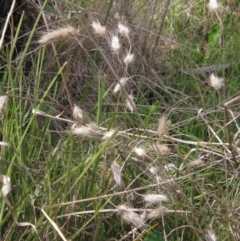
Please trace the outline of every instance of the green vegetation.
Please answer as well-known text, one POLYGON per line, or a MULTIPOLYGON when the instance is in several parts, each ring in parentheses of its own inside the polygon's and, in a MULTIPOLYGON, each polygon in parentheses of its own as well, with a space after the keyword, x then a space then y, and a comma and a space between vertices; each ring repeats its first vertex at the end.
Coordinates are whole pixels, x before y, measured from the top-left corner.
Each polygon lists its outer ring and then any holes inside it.
POLYGON ((154 1, 150 0, 94 1, 72 0, 68 1, 57 1, 54 6, 51 1, 45 1, 30 32, 25 33, 21 31, 28 14, 22 16, 13 34, 11 43, 2 44, 0 55, 0 103, 1 165, 0 240, 10 241, 15 240, 33 241, 42 240, 119 240, 150 241, 239 240, 239 185, 240 169, 239 164, 240 150, 238 146, 240 129, 239 124, 239 35, 240 1, 219 1, 219 7, 215 1, 154 1), (24 33, 26 41, 20 53, 16 50, 18 40, 24 33))

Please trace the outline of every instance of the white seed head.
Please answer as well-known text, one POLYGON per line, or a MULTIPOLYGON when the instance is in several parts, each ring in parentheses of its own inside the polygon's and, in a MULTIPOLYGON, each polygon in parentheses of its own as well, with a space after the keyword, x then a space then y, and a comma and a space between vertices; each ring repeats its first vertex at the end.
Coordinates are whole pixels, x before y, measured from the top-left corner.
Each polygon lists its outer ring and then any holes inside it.
POLYGON ((118 53, 119 52, 121 47, 120 42, 118 36, 114 35, 113 37, 112 35, 111 44, 111 48, 114 53, 118 53))
POLYGON ((219 4, 218 4, 217 0, 209 0, 208 6, 209 12, 217 13, 215 12, 217 12, 219 8, 219 4))
POLYGON ((200 159, 197 159, 192 161, 188 164, 188 168, 196 167, 197 166, 202 166, 204 163, 204 161, 200 159))
POLYGON ((155 204, 157 204, 163 202, 167 202, 168 200, 167 196, 162 194, 145 194, 143 198, 147 206, 151 206, 155 204))
POLYGON ((113 178, 117 186, 122 187, 123 185, 123 183, 121 175, 121 167, 114 159, 114 161, 111 166, 112 174, 113 174, 113 178))
POLYGON ((224 79, 222 78, 217 77, 217 76, 212 73, 210 76, 210 85, 217 91, 221 90, 220 89, 224 84, 224 79))
POLYGON ((134 111, 135 108, 136 110, 136 104, 135 106, 134 98, 132 94, 130 94, 129 96, 128 94, 128 99, 126 99, 125 106, 126 104, 126 108, 132 112, 134 111), (130 98, 130 102, 129 100, 130 98))
POLYGON ((118 29, 120 34, 126 37, 130 37, 129 36, 130 31, 129 28, 121 23, 118 24, 118 29))
POLYGON ((167 163, 169 164, 164 165, 164 170, 167 172, 174 170, 177 170, 176 166, 174 165, 176 164, 171 163, 167 163))
POLYGON ((113 133, 114 135, 114 130, 110 130, 110 131, 105 132, 102 138, 102 140, 106 140, 111 137, 112 137, 113 133))
POLYGON ((114 89, 113 92, 114 94, 120 91, 121 90, 121 86, 124 87, 126 84, 128 80, 128 78, 123 78, 125 77, 122 78, 118 81, 122 84, 120 85, 119 83, 116 84, 114 89))
POLYGON ((57 41, 58 40, 60 40, 64 38, 69 38, 67 37, 73 36, 77 34, 77 30, 74 27, 70 26, 65 26, 67 27, 62 27, 58 29, 54 30, 52 30, 43 34, 38 41, 38 43, 42 44, 42 45, 57 41))
POLYGON ((137 156, 141 157, 145 157, 146 156, 146 152, 145 149, 137 147, 136 148, 135 146, 134 151, 137 155, 137 156))
POLYGON ((164 137, 163 136, 166 132, 166 127, 167 119, 165 115, 161 116, 159 120, 157 132, 159 137, 160 138, 164 137))
POLYGON ((163 206, 161 206, 155 209, 150 210, 146 212, 146 216, 145 219, 148 220, 152 220, 158 218, 162 215, 167 211, 167 208, 163 206))
POLYGON ((95 33, 101 36, 105 36, 107 32, 106 29, 106 27, 100 24, 101 23, 97 20, 98 21, 93 21, 91 25, 93 28, 95 33))
POLYGON ((123 60, 124 64, 127 66, 134 61, 134 54, 128 53, 127 54, 123 60))
POLYGON ((153 144, 152 147, 153 150, 163 156, 171 155, 170 154, 170 150, 167 145, 163 144, 161 144, 155 143, 157 144, 153 144))
POLYGON ((7 95, 2 95, 4 96, 0 96, 0 120, 2 120, 4 116, 4 114, 6 110, 7 105, 8 97, 7 95))
POLYGON ((97 133, 99 129, 95 123, 91 123, 87 125, 83 125, 79 127, 73 127, 72 129, 72 133, 81 137, 86 137, 91 138, 96 137, 97 133))
POLYGON ((208 241, 217 241, 217 237, 214 231, 215 230, 209 229, 211 230, 207 230, 206 235, 206 239, 207 237, 208 241))
POLYGON ((143 218, 139 215, 131 210, 130 209, 128 206, 124 205, 121 205, 117 207, 118 212, 124 221, 138 228, 144 227, 145 226, 145 222, 143 218))
POLYGON ((76 105, 74 105, 73 109, 73 113, 72 113, 74 121, 79 122, 77 123, 82 123, 83 116, 83 112, 81 108, 76 105))

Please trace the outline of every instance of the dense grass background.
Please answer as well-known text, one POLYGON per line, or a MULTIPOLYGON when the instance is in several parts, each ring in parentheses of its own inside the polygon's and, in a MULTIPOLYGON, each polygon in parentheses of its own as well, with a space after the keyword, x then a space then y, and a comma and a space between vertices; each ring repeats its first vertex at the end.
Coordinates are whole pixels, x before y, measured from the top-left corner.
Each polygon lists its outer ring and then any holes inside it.
POLYGON ((73 0, 55 2, 45 1, 42 8, 36 8, 36 21, 32 23, 30 32, 24 32, 28 11, 23 15, 13 32, 10 43, 5 43, 1 49, 0 84, 1 96, 8 96, 8 101, 0 111, 4 116, 0 123, 1 142, 1 173, 2 189, 0 209, 0 240, 142 240, 146 241, 169 240, 239 240, 239 128, 239 27, 240 1, 219 1, 220 7, 214 12, 209 10, 207 1, 149 1, 87 1, 73 0), (146 209, 154 209, 157 217, 147 220, 142 228, 137 228, 131 223, 123 222, 124 216, 120 209, 124 203, 140 216, 146 209), (45 33, 68 25, 76 27, 77 34, 42 45, 36 41, 45 33), (119 35, 121 46, 120 53, 112 53, 109 43, 116 32, 119 21, 130 29, 129 39, 119 35), (147 194, 164 194, 169 202, 161 202, 153 207, 146 207, 142 197, 147 194), (224 85, 218 91, 211 87, 209 78, 212 73, 224 79, 224 85), (97 35, 91 25, 96 20, 107 27, 107 35, 103 37, 97 35), (113 94, 114 87, 122 76, 130 78, 121 93, 113 94), (75 127, 90 127, 92 135, 72 134, 75 127), (130 48, 135 60, 126 68, 122 60, 130 48), (73 115, 74 104, 82 109, 83 116, 80 124, 73 115), (122 186, 118 186, 114 178, 114 168, 121 172, 122 186), (135 107, 132 112, 126 106, 130 93, 134 98, 135 107), (26 41, 20 52, 15 49, 22 34, 26 41), (167 208, 166 212, 158 214, 156 209, 159 205, 167 208), (11 189, 6 196, 4 191, 11 183, 11 189), (160 123, 164 116, 166 120, 160 123))

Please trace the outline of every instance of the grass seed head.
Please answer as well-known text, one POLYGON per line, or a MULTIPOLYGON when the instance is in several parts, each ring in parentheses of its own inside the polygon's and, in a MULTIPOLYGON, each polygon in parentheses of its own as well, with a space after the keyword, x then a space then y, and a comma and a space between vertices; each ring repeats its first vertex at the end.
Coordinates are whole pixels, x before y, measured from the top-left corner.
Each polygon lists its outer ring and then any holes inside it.
POLYGON ((124 221, 130 224, 131 224, 137 228, 140 228, 145 226, 145 222, 143 218, 139 215, 131 210, 130 209, 128 206, 124 205, 121 205, 117 207, 118 212, 124 221))
POLYGON ((167 209, 166 207, 162 206, 159 207, 155 209, 153 209, 151 210, 146 212, 146 218, 144 219, 148 220, 152 220, 158 218, 165 213, 166 213, 167 209))
POLYGON ((192 161, 188 164, 188 168, 192 168, 198 166, 202 166, 204 163, 204 161, 200 159, 197 159, 192 161))
POLYGON ((167 172, 169 172, 173 170, 177 170, 177 166, 176 168, 175 164, 171 163, 167 163, 169 164, 164 165, 164 170, 167 172))
POLYGON ((124 36, 128 38, 129 36, 130 31, 129 28, 121 23, 119 23, 118 26, 119 33, 124 36))
POLYGON ((91 123, 87 125, 83 125, 79 127, 75 127, 72 129, 72 133, 75 135, 82 137, 92 138, 96 137, 99 129, 95 123, 91 123))
POLYGON ((119 52, 121 47, 120 42, 118 36, 114 35, 113 37, 112 35, 111 43, 110 43, 112 51, 115 53, 118 53, 119 52))
POLYGON ((95 33, 99 35, 100 36, 104 36, 102 37, 106 36, 107 30, 106 32, 106 27, 100 24, 101 23, 97 20, 98 21, 93 21, 91 25, 93 28, 95 33))
POLYGON ((126 66, 127 66, 134 61, 134 54, 132 54, 128 52, 126 56, 124 57, 123 61, 126 66))
POLYGON ((137 147, 136 148, 135 146, 134 151, 137 155, 137 156, 145 158, 144 157, 146 156, 146 152, 145 149, 137 147))
POLYGON ((121 167, 114 159, 114 161, 111 166, 112 174, 113 174, 113 178, 117 186, 121 187, 124 186, 121 175, 121 167))
POLYGON ((152 146, 152 150, 153 150, 163 156, 167 156, 170 155, 170 150, 167 145, 163 144, 160 144, 156 143, 158 144, 153 144, 152 146))
POLYGON ((72 113, 74 121, 78 122, 80 125, 82 122, 83 116, 83 112, 81 108, 76 105, 74 105, 73 109, 73 113, 72 113))
POLYGON ((220 89, 224 84, 224 79, 222 78, 217 77, 217 76, 212 73, 210 76, 210 85, 217 91, 221 90, 220 89))
POLYGON ((207 240, 210 241, 217 241, 217 237, 214 231, 215 230, 210 229, 208 231, 207 229, 206 236, 207 240))
POLYGON ((0 120, 2 120, 4 116, 4 114, 6 110, 7 106, 8 96, 6 95, 2 95, 4 96, 0 96, 0 120))
POLYGON ((158 127, 157 131, 159 138, 162 138, 163 136, 166 132, 166 127, 167 119, 165 115, 161 116, 158 123, 158 127))
POLYGON ((126 84, 128 80, 128 78, 124 78, 124 77, 119 80, 120 83, 118 83, 116 84, 114 89, 113 92, 115 94, 121 90, 121 86, 124 87, 126 84), (121 83, 121 85, 119 84, 121 83))
POLYGON ((136 104, 135 106, 134 98, 132 94, 130 94, 129 96, 128 94, 128 99, 126 99, 125 106, 126 104, 126 108, 132 112, 134 111, 135 108, 136 110, 136 104), (130 98, 131 102, 129 100, 130 98))
POLYGON ((114 130, 112 130, 105 132, 103 135, 102 140, 106 140, 112 136, 114 134, 114 130))
POLYGON ((43 45, 51 43, 62 39, 67 38, 70 36, 73 36, 77 34, 77 29, 71 26, 65 26, 67 27, 62 27, 58 29, 54 30, 52 30, 43 34, 42 35, 38 41, 38 43, 43 45))
POLYGON ((218 4, 217 0, 209 0, 208 6, 209 12, 214 13, 216 13, 217 12, 219 8, 219 4, 218 4))
POLYGON ((143 198, 147 206, 151 206, 155 204, 157 204, 163 202, 167 202, 169 200, 166 195, 160 194, 147 194, 143 196, 143 198))

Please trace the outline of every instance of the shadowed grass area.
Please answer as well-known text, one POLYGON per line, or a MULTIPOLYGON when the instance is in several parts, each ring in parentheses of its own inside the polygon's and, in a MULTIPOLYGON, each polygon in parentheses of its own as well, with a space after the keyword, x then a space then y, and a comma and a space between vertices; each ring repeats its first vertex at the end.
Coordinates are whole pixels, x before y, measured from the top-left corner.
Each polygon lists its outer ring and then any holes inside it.
MULTIPOLYGON (((190 1, 186 2, 178 1, 73 1, 57 2, 47 1, 37 8, 38 16, 30 32, 22 31, 27 17, 23 14, 9 42, 5 41, 0 53, 1 95, 0 99, 1 171, 0 238, 7 241, 14 240, 120 240, 148 241, 163 240, 173 241, 190 240, 240 240, 238 216, 239 201, 239 104, 239 61, 238 54, 239 2, 227 1, 190 1), (18 53, 19 40, 24 34, 26 42, 18 53)), ((9 27, 13 24, 9 19, 9 27)))

